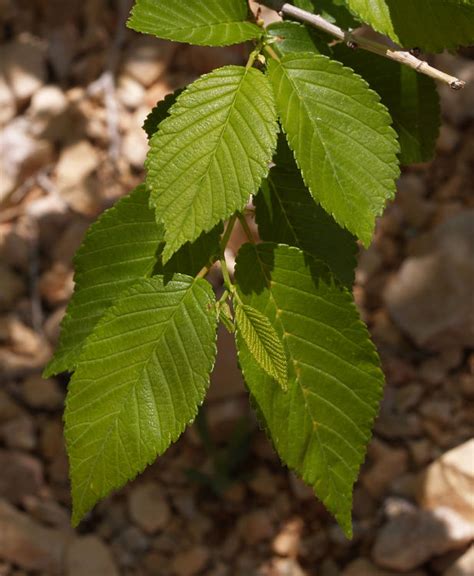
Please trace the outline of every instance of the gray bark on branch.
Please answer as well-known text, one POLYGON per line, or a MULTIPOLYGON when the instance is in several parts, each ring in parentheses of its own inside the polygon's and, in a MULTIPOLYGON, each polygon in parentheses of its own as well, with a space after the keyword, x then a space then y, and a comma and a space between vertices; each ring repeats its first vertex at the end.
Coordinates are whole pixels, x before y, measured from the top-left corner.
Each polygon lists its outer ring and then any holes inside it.
POLYGON ((449 85, 453 90, 460 90, 465 86, 465 82, 438 69, 433 67, 425 61, 420 59, 413 54, 400 48, 381 43, 343 29, 320 16, 301 9, 281 0, 258 0, 259 3, 275 10, 285 17, 298 21, 316 28, 325 32, 339 40, 344 42, 350 46, 360 48, 374 53, 407 66, 434 79, 449 85))

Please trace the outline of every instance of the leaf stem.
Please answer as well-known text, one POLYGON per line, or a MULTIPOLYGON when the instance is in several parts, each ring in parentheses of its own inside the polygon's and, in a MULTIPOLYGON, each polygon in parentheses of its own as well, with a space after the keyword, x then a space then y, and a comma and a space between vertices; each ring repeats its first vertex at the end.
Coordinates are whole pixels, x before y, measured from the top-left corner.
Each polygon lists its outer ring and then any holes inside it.
POLYGON ((279 62, 280 60, 279 56, 277 54, 269 44, 265 45, 263 50, 273 59, 279 62))
POLYGON ((237 219, 239 214, 235 212, 229 220, 221 240, 220 244, 220 248, 221 256, 223 256, 231 235, 237 219))
POLYGON ((237 215, 240 223, 250 243, 255 244, 256 242, 252 232, 250 228, 246 218, 242 213, 238 213, 237 215))
POLYGON ((431 66, 425 61, 418 58, 410 52, 375 41, 342 29, 336 25, 328 21, 321 16, 306 11, 281 0, 258 0, 259 3, 278 11, 281 15, 304 23, 323 31, 348 44, 374 53, 386 58, 407 66, 418 72, 449 85, 452 89, 457 90, 464 88, 466 82, 439 70, 431 66))

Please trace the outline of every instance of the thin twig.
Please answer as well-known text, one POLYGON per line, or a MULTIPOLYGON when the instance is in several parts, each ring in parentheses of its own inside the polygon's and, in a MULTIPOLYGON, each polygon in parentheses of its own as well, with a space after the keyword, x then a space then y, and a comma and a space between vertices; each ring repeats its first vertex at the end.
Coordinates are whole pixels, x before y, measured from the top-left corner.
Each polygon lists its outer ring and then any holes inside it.
POLYGON ((260 3, 277 11, 283 16, 294 19, 323 31, 344 42, 349 45, 363 49, 379 55, 407 66, 423 74, 447 84, 454 90, 460 90, 465 86, 465 82, 456 77, 452 76, 437 69, 431 66, 425 61, 421 60, 411 53, 401 49, 397 49, 342 29, 336 25, 329 22, 319 15, 313 14, 280 0, 258 0, 260 3))

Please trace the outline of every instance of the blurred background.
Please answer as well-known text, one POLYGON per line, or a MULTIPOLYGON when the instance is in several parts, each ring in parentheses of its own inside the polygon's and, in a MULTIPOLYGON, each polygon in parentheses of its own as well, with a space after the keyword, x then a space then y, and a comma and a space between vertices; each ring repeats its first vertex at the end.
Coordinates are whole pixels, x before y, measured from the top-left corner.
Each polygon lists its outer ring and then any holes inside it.
MULTIPOLYGON (((474 572, 474 331, 474 51, 436 57, 436 65, 470 82, 462 93, 440 88, 443 119, 434 162, 403 169, 398 194, 379 222, 374 244, 361 253, 354 295, 381 354, 388 383, 368 456, 355 491, 353 541, 348 541, 308 488, 282 467, 252 415, 237 368, 231 337, 221 333, 221 352, 203 417, 167 453, 131 484, 96 507, 76 531, 70 527, 68 469, 62 434, 62 414, 67 378, 41 380, 41 371, 57 341, 60 321, 73 289, 72 258, 90 222, 142 179, 147 143, 141 125, 150 108, 170 91, 223 64, 243 62, 244 48, 208 49, 173 44, 137 34, 124 28, 130 0, 0 0, 0 576, 53 575, 82 576, 472 576, 474 572)), ((230 245, 235 251, 242 240, 238 229, 230 245)), ((212 280, 219 285, 218 270, 212 280)))

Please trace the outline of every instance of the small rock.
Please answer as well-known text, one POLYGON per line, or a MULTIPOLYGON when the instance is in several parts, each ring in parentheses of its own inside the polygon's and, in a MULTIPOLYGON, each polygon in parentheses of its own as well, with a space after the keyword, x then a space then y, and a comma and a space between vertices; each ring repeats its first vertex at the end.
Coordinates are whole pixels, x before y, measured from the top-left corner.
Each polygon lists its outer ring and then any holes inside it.
POLYGON ((98 185, 97 179, 93 176, 99 166, 100 160, 96 150, 88 141, 84 140, 69 146, 63 150, 56 168, 56 184, 60 193, 69 205, 75 210, 80 213, 94 215, 100 208, 98 185))
POLYGON ((431 251, 423 255, 408 258, 399 271, 388 284, 384 297, 390 314, 394 320, 419 346, 436 349, 446 346, 474 346, 474 308, 472 304, 472 295, 474 291, 474 263, 472 256, 474 249, 474 210, 468 210, 450 217, 435 229, 431 237, 431 251))
POLYGON ((63 406, 64 398, 64 394, 56 380, 52 379, 44 379, 39 375, 32 375, 26 379, 23 385, 22 392, 23 398, 28 405, 35 409, 57 410, 63 406))
POLYGON ((5 390, 0 389, 0 424, 8 422, 18 417, 23 413, 22 409, 11 397, 5 390))
POLYGON ((298 518, 287 523, 278 534, 273 541, 273 551, 280 556, 286 556, 295 558, 298 556, 299 552, 302 530, 303 530, 303 524, 302 520, 298 518))
POLYGON ((255 475, 249 482, 249 487, 254 493, 259 495, 259 496, 271 498, 275 496, 278 491, 278 487, 277 478, 271 474, 267 468, 259 467, 255 475))
POLYGON ((14 503, 21 503, 25 497, 37 494, 43 485, 43 471, 40 461, 28 455, 19 452, 0 450, 0 498, 5 498, 14 503))
POLYGON ((117 96, 126 107, 132 110, 139 108, 143 103, 145 95, 145 91, 143 87, 139 82, 127 75, 123 75, 119 77, 117 92, 117 96))
POLYGON ((106 576, 118 576, 119 573, 109 550, 101 540, 93 535, 75 539, 71 544, 67 553, 67 576, 101 575, 106 576))
POLYGON ((431 464, 421 476, 419 482, 419 503, 423 508, 431 510, 441 506, 446 506, 454 510, 467 521, 474 522, 474 440, 473 439, 447 452, 431 464))
POLYGON ((26 101, 44 84, 46 77, 46 69, 45 52, 43 46, 31 38, 23 36, 20 40, 3 46, 0 52, 0 60, 5 77, 14 95, 18 102, 22 103, 26 101))
POLYGON ((172 563, 172 567, 173 573, 177 576, 194 576, 206 568, 210 558, 209 550, 201 546, 196 546, 185 552, 179 553, 176 555, 172 563))
POLYGON ((274 532, 274 527, 269 517, 269 513, 264 510, 257 510, 240 517, 238 524, 238 531, 241 537, 248 546, 253 546, 272 537, 274 532))
POLYGON ((14 96, 12 92, 0 70, 0 126, 3 126, 13 119, 16 113, 16 105, 14 96))
POLYGON ((460 557, 456 561, 444 574, 443 576, 472 576, 474 573, 474 545, 471 545, 469 549, 460 557))
POLYGON ((1 179, 0 196, 7 197, 20 182, 25 180, 42 167, 52 163, 54 156, 52 144, 48 141, 34 138, 30 132, 30 125, 28 119, 24 117, 17 117, 6 126, 0 133, 0 167, 1 179))
POLYGON ((422 466, 427 464, 431 460, 433 453, 433 447, 430 441, 424 438, 419 440, 415 440, 410 443, 409 447, 413 460, 417 466, 422 466))
POLYGON ((45 138, 56 140, 66 128, 64 120, 64 115, 68 106, 68 102, 64 92, 56 86, 50 85, 43 87, 34 94, 27 115, 30 120, 30 125, 31 133, 38 137, 47 137, 45 138))
POLYGON ((466 521, 454 511, 448 508, 437 508, 431 511, 421 511, 417 510, 404 512, 392 518, 378 533, 372 552, 372 556, 376 564, 381 567, 404 572, 414 569, 434 557, 462 547, 469 543, 474 536, 474 526, 466 521))
POLYGON ((138 170, 143 169, 143 165, 148 151, 148 141, 145 132, 140 128, 131 128, 126 134, 122 141, 122 153, 132 167, 138 170))
POLYGON ((32 419, 26 416, 23 416, 17 419, 11 420, 2 426, 2 435, 6 445, 10 448, 29 451, 34 449, 36 445, 36 437, 35 428, 32 419))
POLYGON ((39 291, 44 300, 52 307, 62 304, 68 301, 72 295, 74 289, 73 274, 72 270, 60 262, 55 262, 51 268, 42 274, 39 283, 39 291))
POLYGON ((340 576, 341 573, 338 566, 335 561, 331 558, 326 558, 322 563, 318 576, 340 576))
POLYGON ((125 57, 125 61, 123 67, 123 73, 134 79, 144 87, 148 87, 155 83, 165 72, 172 57, 176 50, 175 44, 167 41, 162 41, 150 38, 138 38, 132 45, 125 57))
POLYGON ((26 288, 23 279, 10 268, 0 263, 0 276, 1 280, 0 291, 0 311, 10 311, 14 306, 18 299, 24 295, 26 288))
POLYGON ((342 576, 424 576, 424 572, 402 572, 404 573, 388 571, 379 568, 367 559, 363 558, 360 558, 350 563, 345 569, 342 574, 342 576))
POLYGON ((171 516, 170 508, 159 485, 151 483, 137 485, 131 493, 128 502, 130 515, 133 521, 148 534, 151 534, 166 528, 171 516))
POLYGON ((421 414, 425 419, 430 420, 442 426, 446 426, 453 420, 453 408, 450 402, 450 398, 429 398, 424 401, 419 410, 421 414))
POLYGON ((270 571, 268 572, 269 576, 307 576, 307 575, 296 560, 291 558, 275 558, 271 563, 270 571))
POLYGON ((364 487, 372 497, 378 499, 382 497, 391 483, 405 472, 407 468, 408 457, 406 451, 401 448, 392 448, 379 440, 375 439, 369 446, 368 453, 374 464, 362 475, 361 482, 364 487))
POLYGON ((70 513, 55 500, 43 500, 36 497, 25 498, 24 504, 29 513, 37 520, 43 524, 55 527, 68 527, 70 524, 70 513))
POLYGON ((63 563, 65 551, 70 535, 68 530, 55 530, 43 527, 33 521, 25 514, 21 513, 4 501, 0 499, 0 558, 4 559, 15 564, 20 567, 29 570, 38 571, 42 574, 57 575, 64 574, 63 563))
POLYGON ((61 422, 57 420, 48 420, 41 428, 40 446, 42 455, 49 461, 54 460, 57 456, 57 455, 65 452, 64 444, 63 429, 61 422))

